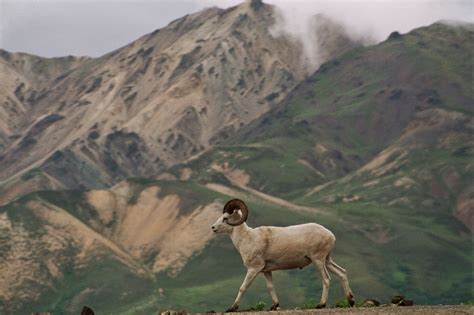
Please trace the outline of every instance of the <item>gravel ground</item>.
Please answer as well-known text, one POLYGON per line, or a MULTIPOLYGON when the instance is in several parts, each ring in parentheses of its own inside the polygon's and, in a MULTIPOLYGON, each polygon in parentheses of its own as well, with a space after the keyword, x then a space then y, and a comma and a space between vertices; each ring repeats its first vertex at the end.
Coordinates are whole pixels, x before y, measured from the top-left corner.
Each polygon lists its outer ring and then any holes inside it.
MULTIPOLYGON (((367 308, 349 308, 345 309, 337 308, 333 308, 317 310, 281 310, 275 311, 249 312, 227 313, 215 313, 213 314, 258 315, 288 315, 292 314, 303 315, 335 314, 354 315, 366 315, 364 314, 372 315, 376 314, 385 315, 413 314, 418 315, 474 315, 474 306, 466 305, 441 305, 435 306, 431 305, 429 306, 409 306, 405 307, 399 306, 375 307, 367 308)), ((170 315, 177 314, 171 312, 168 314, 170 315)))

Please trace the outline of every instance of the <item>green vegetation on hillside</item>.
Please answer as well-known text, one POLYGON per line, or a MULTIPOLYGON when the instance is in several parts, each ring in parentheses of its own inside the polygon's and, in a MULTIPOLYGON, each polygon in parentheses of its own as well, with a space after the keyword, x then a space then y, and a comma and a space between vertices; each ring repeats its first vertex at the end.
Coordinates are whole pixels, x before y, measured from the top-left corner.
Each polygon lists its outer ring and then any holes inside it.
MULTIPOLYGON (((250 175, 250 186, 269 193, 292 198, 303 190, 348 174, 365 164, 379 152, 392 144, 405 134, 412 121, 418 120, 420 124, 429 124, 431 119, 439 119, 431 110, 444 110, 446 116, 453 112, 466 115, 463 119, 472 119, 472 62, 470 55, 474 48, 471 40, 472 32, 467 29, 435 24, 429 27, 418 29, 398 38, 391 39, 372 47, 355 49, 322 65, 317 72, 296 88, 289 100, 262 117, 200 159, 189 163, 190 167, 199 171, 194 174, 196 179, 213 179, 214 174, 205 170, 209 162, 218 163, 225 160, 234 167, 244 170, 250 175)), ((442 128, 431 135, 421 134, 411 141, 418 141, 428 148, 435 146, 431 138, 446 131, 442 128)), ((459 131, 460 136, 468 134, 469 127, 459 131)), ((472 154, 468 148, 466 155, 472 154)))

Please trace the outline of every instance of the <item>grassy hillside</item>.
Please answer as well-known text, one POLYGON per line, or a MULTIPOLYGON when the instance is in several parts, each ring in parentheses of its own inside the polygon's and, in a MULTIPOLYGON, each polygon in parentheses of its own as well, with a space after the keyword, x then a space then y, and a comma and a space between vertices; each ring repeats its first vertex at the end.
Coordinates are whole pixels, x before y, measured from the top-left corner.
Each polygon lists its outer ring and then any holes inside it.
MULTIPOLYGON (((392 34, 387 41, 372 47, 355 49, 322 65, 316 73, 295 89, 282 105, 256 121, 234 137, 222 143, 204 157, 188 164, 190 168, 202 171, 195 173, 195 178, 210 177, 205 168, 212 161, 224 160, 250 174, 250 186, 269 193, 292 197, 302 190, 348 174, 368 162, 378 153, 399 139, 415 119, 426 126, 433 119, 444 117, 453 113, 464 115, 461 120, 471 120, 473 115, 472 98, 472 27, 456 28, 441 24, 435 24, 428 27, 417 29, 405 35, 392 34), (445 115, 436 115, 435 109, 444 111, 445 115)), ((429 135, 425 133, 412 140, 430 148, 434 146, 432 139, 436 134, 429 135)), ((468 122, 468 128, 457 131, 461 135, 468 135, 471 127, 468 122)), ((465 150, 466 157, 472 155, 472 142, 465 150)), ((439 127, 438 133, 448 132, 439 127)))
MULTIPOLYGON (((11 301, 3 305, 6 312, 13 311, 22 313, 42 310, 59 314, 77 312, 85 302, 99 312, 111 314, 148 314, 161 308, 184 308, 195 311, 222 310, 231 303, 245 274, 240 258, 227 236, 222 235, 213 239, 204 250, 191 258, 177 277, 166 274, 136 274, 120 261, 109 251, 102 249, 96 250, 81 264, 76 263, 77 253, 82 250, 82 244, 73 242, 67 251, 55 251, 47 246, 47 240, 50 236, 45 231, 51 226, 50 222, 44 221, 33 208, 31 201, 44 202, 61 208, 83 222, 89 222, 98 216, 93 209, 85 200, 83 191, 68 191, 56 192, 48 191, 31 194, 16 202, 0 208, 0 215, 6 215, 12 223, 14 228, 24 230, 28 235, 27 241, 39 240, 34 245, 43 249, 42 255, 30 257, 34 264, 41 264, 54 254, 62 257, 57 264, 61 267, 59 280, 51 275, 31 280, 28 289, 34 289, 42 292, 37 301, 11 301)), ((180 195, 188 204, 182 206, 183 211, 192 206, 190 203, 206 204, 214 200, 226 201, 229 197, 189 182, 171 181, 154 181, 135 179, 135 196, 148 187, 159 185, 165 195, 171 192, 180 195)), ((313 280, 303 281, 309 273, 304 270, 294 275, 283 272, 276 276, 276 284, 279 288, 280 295, 287 305, 302 305, 308 297, 318 294, 315 290, 320 286, 314 268, 310 268, 313 280), (310 294, 297 285, 300 281, 313 290, 310 294)), ((284 208, 278 207, 248 196, 249 206, 254 210, 248 224, 254 225, 269 224, 284 225, 317 220, 315 215, 295 212, 284 208)), ((261 300, 268 300, 268 294, 262 278, 255 285, 244 301, 249 306, 261 300)), ((13 242, 15 234, 10 230, 4 230, 5 243, 13 242)), ((7 255, 10 249, 2 246, 2 254, 7 255)), ((150 267, 146 261, 140 261, 144 268, 150 267)), ((65 231, 56 231, 60 239, 65 231)), ((48 274, 46 266, 41 267, 42 272, 48 274)), ((138 202, 132 198, 129 202, 138 202)))
MULTIPOLYGON (((325 225, 335 233, 338 239, 334 256, 339 263, 348 269, 352 288, 359 299, 369 297, 385 300, 388 296, 401 292, 413 298, 419 303, 456 303, 470 299, 470 285, 473 279, 470 270, 472 259, 469 249, 470 237, 463 229, 449 214, 441 214, 422 225, 420 215, 409 219, 410 211, 397 207, 379 208, 375 203, 363 202, 349 206, 338 204, 327 208, 324 214, 302 212, 280 207, 241 192, 245 195, 251 210, 249 226, 268 225, 282 226, 314 221, 325 225)), ((166 273, 153 274, 148 272, 137 274, 121 262, 109 251, 101 249, 94 252, 81 264, 76 263, 76 252, 82 251, 79 242, 64 252, 55 253, 69 260, 62 264, 62 277, 42 280, 51 281, 51 289, 41 287, 40 279, 32 279, 30 285, 44 293, 35 301, 23 302, 16 311, 23 313, 38 310, 51 311, 57 314, 76 312, 86 303, 102 314, 147 314, 165 308, 183 308, 193 311, 223 310, 232 302, 245 274, 240 258, 227 236, 221 235, 216 237, 200 252, 195 254, 175 277, 166 273)), ((37 233, 34 239, 43 239, 49 223, 39 221, 29 202, 36 200, 53 204, 66 210, 84 222, 88 222, 94 210, 90 208, 86 215, 87 205, 79 192, 40 192, 0 209, 0 215, 7 214, 14 224, 30 233, 37 233)), ((303 306, 306 302, 319 299, 321 286, 319 277, 311 265, 302 270, 282 271, 275 274, 276 287, 283 307, 303 306)), ((217 200, 226 201, 230 196, 223 195, 191 182, 139 180, 135 195, 147 187, 158 185, 163 188, 163 195, 170 191, 180 195, 186 200, 204 204, 217 200)), ((242 308, 253 306, 259 301, 271 302, 262 277, 258 278, 243 300, 242 308)), ((334 278, 330 296, 331 304, 342 297, 342 291, 334 278)), ((44 253, 35 260, 40 263, 49 257, 44 253)), ((143 268, 149 268, 146 261, 139 261, 143 268)), ((57 231, 59 237, 63 231, 57 231)))

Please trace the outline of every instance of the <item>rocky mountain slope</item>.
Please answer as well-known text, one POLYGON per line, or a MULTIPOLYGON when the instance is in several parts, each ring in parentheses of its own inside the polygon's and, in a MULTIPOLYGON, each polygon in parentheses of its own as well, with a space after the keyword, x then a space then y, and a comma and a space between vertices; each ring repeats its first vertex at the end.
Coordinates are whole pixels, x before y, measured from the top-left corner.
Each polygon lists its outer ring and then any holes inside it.
MULTIPOLYGON (((1 121, 17 121, 2 130, 2 168, 4 205, 0 207, 0 312, 5 314, 39 311, 77 313, 85 303, 102 313, 125 314, 148 314, 164 308, 185 308, 193 311, 222 310, 231 302, 245 274, 240 260, 228 237, 213 236, 209 228, 227 199, 237 197, 247 200, 250 207, 249 225, 287 225, 315 221, 329 227, 338 238, 334 258, 347 269, 357 299, 387 297, 401 292, 421 303, 458 303, 471 299, 472 274, 473 154, 472 39, 474 34, 472 25, 454 27, 439 23, 401 35, 394 32, 387 40, 375 46, 355 48, 324 63, 314 74, 306 75, 300 47, 287 38, 271 38, 262 24, 272 8, 254 1, 227 10, 209 9, 173 22, 169 26, 99 59, 62 58, 63 66, 49 67, 38 82, 21 72, 50 60, 2 52, 1 69, 11 74, 9 89, 2 87, 0 97, 13 99, 9 111, 2 112, 1 121), (13 95, 19 80, 29 80, 18 94, 27 100, 32 93, 50 92, 33 105, 13 95), (240 69, 246 69, 244 88, 231 90, 239 80, 240 69), (177 143, 191 149, 196 142, 203 146, 195 152, 183 151, 177 143), (45 101, 54 94, 61 103, 45 101), (57 79, 57 88, 43 90, 57 79), (223 31, 226 36, 216 41, 211 40, 223 31), (14 68, 7 58, 20 60, 14 68), (199 113, 197 105, 207 107, 207 112, 199 113), (28 191, 36 191, 9 202, 28 191), (261 90, 257 83, 264 77, 261 90)), ((321 287, 313 267, 275 273, 276 285, 283 307, 301 306, 314 300, 321 287)), ((244 299, 243 306, 269 300, 263 279, 258 279, 244 299)), ((332 303, 342 296, 334 280, 330 295, 332 303)))
POLYGON ((243 129, 229 141, 223 143, 202 157, 176 168, 176 176, 185 168, 200 170, 192 175, 193 179, 204 181, 219 180, 222 171, 213 166, 226 164, 229 170, 236 168, 247 174, 247 185, 267 193, 294 198, 309 204, 318 201, 338 199, 359 185, 360 198, 372 189, 387 188, 377 193, 388 202, 394 201, 386 198, 396 190, 401 195, 410 192, 415 195, 425 194, 426 202, 450 207, 471 231, 474 226, 466 211, 472 184, 469 180, 473 174, 472 156, 474 151, 471 62, 473 26, 453 27, 439 23, 415 30, 406 35, 392 34, 388 40, 376 46, 353 50, 322 65, 320 69, 292 92, 288 100, 243 129), (320 197, 334 187, 329 197, 320 197))
POLYGON ((0 49, 0 72, 2 79, 2 83, 0 86, 0 98, 2 106, 0 108, 0 152, 4 152, 14 141, 18 139, 23 131, 29 127, 26 125, 30 123, 28 115, 38 102, 47 97, 50 89, 57 83, 57 79, 65 72, 73 70, 83 63, 87 62, 88 58, 67 57, 46 59, 36 56, 23 53, 11 53, 0 49))
MULTIPOLYGON (((275 22, 275 8, 257 1, 245 3, 229 9, 210 8, 173 21, 167 26, 143 37, 128 45, 99 58, 76 58, 72 57, 48 59, 22 54, 14 54, 3 51, 0 58, 2 74, 6 81, 2 86, 2 107, 0 137, 0 180, 4 182, 3 197, 4 201, 31 190, 50 188, 106 187, 128 177, 157 177, 161 171, 209 148, 269 110, 285 97, 318 64, 309 64, 300 42, 285 35, 273 36, 269 30, 275 22)), ((356 45, 345 34, 344 29, 327 18, 315 17, 322 35, 319 44, 319 63, 356 45)))

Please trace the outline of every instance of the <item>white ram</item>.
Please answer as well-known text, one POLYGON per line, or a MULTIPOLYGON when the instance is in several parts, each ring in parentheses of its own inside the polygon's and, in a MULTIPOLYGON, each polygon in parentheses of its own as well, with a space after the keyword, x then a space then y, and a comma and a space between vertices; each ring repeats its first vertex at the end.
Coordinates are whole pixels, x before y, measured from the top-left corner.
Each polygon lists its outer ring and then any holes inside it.
POLYGON ((212 226, 212 230, 216 233, 224 233, 229 234, 234 245, 240 254, 247 271, 246 275, 233 304, 227 311, 237 311, 242 296, 254 280, 258 273, 263 273, 272 298, 272 310, 278 309, 279 302, 274 288, 272 278, 272 271, 277 270, 301 268, 313 263, 321 275, 323 287, 321 299, 316 308, 322 308, 326 306, 330 281, 329 271, 340 279, 346 297, 351 306, 354 305, 353 295, 349 285, 346 271, 332 260, 331 254, 335 241, 335 237, 333 233, 319 224, 312 223, 283 227, 264 226, 256 228, 250 228, 245 222, 248 216, 248 208, 242 200, 232 199, 224 205, 223 214, 212 226))

